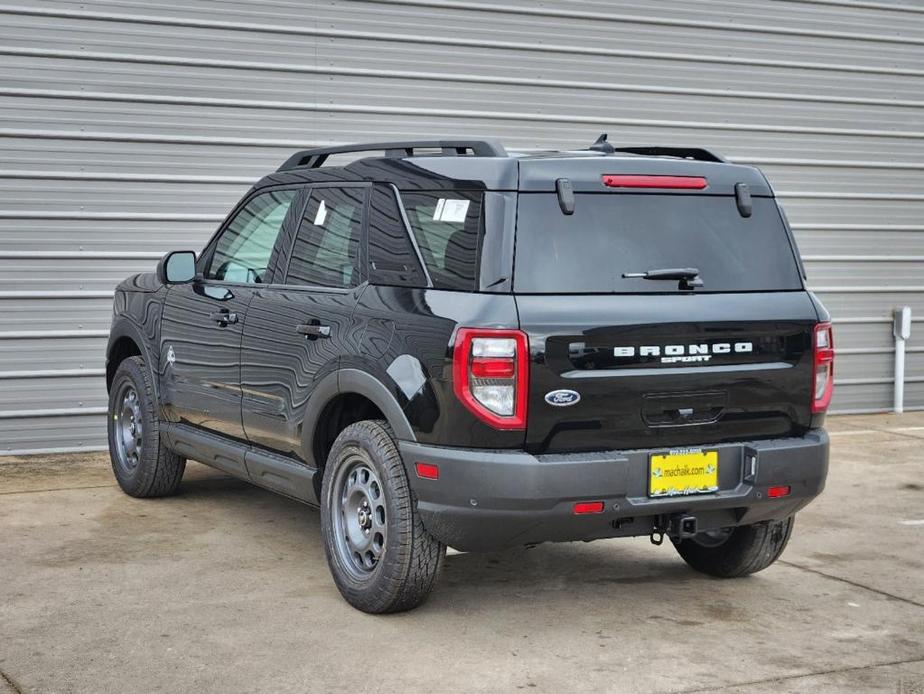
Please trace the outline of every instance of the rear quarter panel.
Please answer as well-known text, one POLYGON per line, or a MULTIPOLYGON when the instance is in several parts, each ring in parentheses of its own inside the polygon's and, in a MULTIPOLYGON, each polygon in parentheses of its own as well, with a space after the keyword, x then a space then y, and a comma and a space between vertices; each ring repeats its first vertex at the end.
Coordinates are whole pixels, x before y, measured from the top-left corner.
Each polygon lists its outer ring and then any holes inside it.
POLYGON ((419 442, 448 446, 483 448, 515 448, 524 445, 524 431, 497 431, 477 419, 456 399, 452 384, 452 345, 456 329, 461 326, 474 327, 515 328, 519 325, 513 295, 482 294, 428 289, 370 286, 361 296, 354 314, 356 323, 365 325, 359 353, 343 357, 341 368, 355 368, 368 372, 385 385, 404 411, 419 442))

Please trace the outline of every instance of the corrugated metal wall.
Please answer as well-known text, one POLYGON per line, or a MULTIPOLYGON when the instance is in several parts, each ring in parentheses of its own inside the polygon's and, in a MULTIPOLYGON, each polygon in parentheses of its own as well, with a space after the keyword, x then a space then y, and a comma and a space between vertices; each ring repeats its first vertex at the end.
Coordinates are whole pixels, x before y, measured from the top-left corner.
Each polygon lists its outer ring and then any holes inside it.
POLYGON ((105 441, 103 359, 113 285, 129 273, 150 269, 165 249, 200 247, 223 215, 255 179, 279 163, 295 148, 318 143, 447 134, 492 134, 518 147, 586 146, 603 130, 617 143, 700 144, 764 168, 788 208, 814 286, 836 317, 838 349, 837 411, 878 410, 891 406, 891 309, 905 303, 918 316, 907 359, 907 407, 924 408, 924 13, 920 2, 662 0, 657 2, 407 0, 398 2, 296 1, 125 0, 20 2, 0 0, 0 452, 102 446, 105 441))

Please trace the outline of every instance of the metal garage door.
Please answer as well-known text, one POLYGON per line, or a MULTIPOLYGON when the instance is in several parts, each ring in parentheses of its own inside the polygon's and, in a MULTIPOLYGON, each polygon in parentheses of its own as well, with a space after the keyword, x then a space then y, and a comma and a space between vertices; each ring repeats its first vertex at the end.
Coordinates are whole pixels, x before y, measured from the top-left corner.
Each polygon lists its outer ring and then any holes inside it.
POLYGON ((701 144, 764 169, 788 207, 813 285, 836 317, 839 353, 836 411, 888 409, 892 395, 891 310, 909 304, 918 316, 908 355, 906 407, 924 408, 924 44, 924 8, 913 2, 840 2, 836 0, 606 2, 589 0, 497 3, 458 0, 347 2, 164 0, 0 2, 0 452, 101 447, 105 441, 103 358, 113 285, 130 272, 148 270, 167 248, 200 247, 222 216, 254 180, 299 147, 322 143, 446 134, 491 134, 519 147, 585 146, 604 130, 615 143, 701 144))

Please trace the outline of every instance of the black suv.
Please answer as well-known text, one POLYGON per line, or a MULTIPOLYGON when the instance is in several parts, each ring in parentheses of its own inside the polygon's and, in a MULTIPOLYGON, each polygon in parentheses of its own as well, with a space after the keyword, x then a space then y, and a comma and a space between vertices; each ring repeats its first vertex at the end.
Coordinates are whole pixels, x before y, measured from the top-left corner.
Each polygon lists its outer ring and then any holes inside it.
POLYGON ((247 193, 198 257, 191 250, 169 253, 153 273, 133 276, 118 287, 107 357, 110 450, 115 477, 128 495, 146 498, 176 493, 188 458, 319 508, 327 560, 337 586, 349 603, 369 613, 407 610, 423 602, 436 580, 447 545, 465 552, 557 541, 648 535, 656 545, 668 537, 688 565, 716 577, 742 576, 763 569, 780 556, 791 533, 794 514, 823 490, 828 464, 828 438, 822 426, 832 391, 833 347, 829 315, 807 287, 792 233, 767 181, 758 169, 728 163, 708 150, 661 147, 613 147, 603 136, 586 151, 509 153, 496 141, 467 139, 382 143, 301 151, 247 193), (331 155, 355 159, 344 166, 326 165, 331 155))

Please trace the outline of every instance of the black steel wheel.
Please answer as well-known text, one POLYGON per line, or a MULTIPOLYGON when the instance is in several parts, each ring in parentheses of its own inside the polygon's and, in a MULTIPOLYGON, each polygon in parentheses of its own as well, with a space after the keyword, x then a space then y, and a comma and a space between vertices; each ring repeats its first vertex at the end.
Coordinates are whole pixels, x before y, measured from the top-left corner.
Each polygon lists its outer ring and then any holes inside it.
POLYGON ((338 512, 332 513, 333 541, 342 563, 357 579, 362 580, 376 569, 384 553, 388 534, 386 504, 382 485, 373 468, 356 449, 347 449, 344 454, 348 459, 339 467, 335 481, 334 500, 340 499, 338 512))
POLYGON ((437 578, 446 548, 427 533, 420 520, 399 452, 386 422, 367 420, 347 426, 337 438, 329 454, 324 472, 321 505, 321 526, 327 560, 336 585, 345 599, 356 608, 369 613, 399 612, 415 608, 426 600, 437 578))
POLYGON ((131 379, 125 379, 120 383, 118 391, 115 395, 116 410, 113 414, 115 433, 113 462, 118 466, 129 475, 138 466, 143 449, 143 418, 140 401, 131 379))

